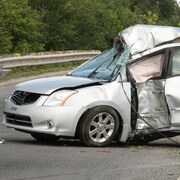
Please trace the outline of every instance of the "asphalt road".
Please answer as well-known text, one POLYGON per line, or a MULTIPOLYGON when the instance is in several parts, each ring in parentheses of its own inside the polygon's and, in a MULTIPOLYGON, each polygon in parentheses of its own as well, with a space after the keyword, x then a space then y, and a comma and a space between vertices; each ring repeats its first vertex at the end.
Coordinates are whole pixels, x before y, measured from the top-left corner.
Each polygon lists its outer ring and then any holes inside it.
MULTIPOLYGON (((147 146, 135 146, 124 144, 111 144, 110 147, 102 148, 92 148, 84 147, 79 141, 67 140, 61 140, 53 144, 47 144, 37 143, 30 135, 6 128, 0 124, 0 139, 2 138, 6 141, 2 144, 0 144, 0 180, 176 180, 180 180, 180 146, 174 144, 165 139, 152 142, 147 146)), ((2 122, 2 112, 3 102, 6 96, 9 95, 13 88, 14 84, 12 82, 9 84, 0 84, 0 122, 2 122)), ((173 139, 180 143, 180 136, 173 139)))

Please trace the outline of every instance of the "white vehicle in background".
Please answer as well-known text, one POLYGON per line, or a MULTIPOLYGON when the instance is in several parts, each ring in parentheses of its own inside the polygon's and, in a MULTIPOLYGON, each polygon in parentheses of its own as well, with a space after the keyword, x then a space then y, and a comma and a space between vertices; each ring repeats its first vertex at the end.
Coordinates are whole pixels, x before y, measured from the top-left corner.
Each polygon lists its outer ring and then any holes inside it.
POLYGON ((4 107, 4 111, 3 124, 8 127, 31 134, 36 139, 40 141, 53 141, 61 138, 79 138, 84 145, 91 146, 106 146, 112 141, 126 142, 130 139, 138 140, 145 139, 151 140, 163 137, 162 134, 168 136, 174 136, 180 134, 180 54, 180 43, 178 43, 180 35, 180 28, 164 26, 142 25, 135 25, 126 29, 119 34, 112 49, 108 50, 104 52, 80 66, 65 76, 61 77, 46 78, 24 82, 16 86, 12 94, 5 100, 4 107))

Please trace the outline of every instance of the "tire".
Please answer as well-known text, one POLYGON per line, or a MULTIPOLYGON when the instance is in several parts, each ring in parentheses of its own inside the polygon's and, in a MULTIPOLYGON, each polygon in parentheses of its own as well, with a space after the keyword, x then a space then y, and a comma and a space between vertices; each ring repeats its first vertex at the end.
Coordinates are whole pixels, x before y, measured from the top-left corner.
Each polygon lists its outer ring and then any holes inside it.
POLYGON ((83 144, 87 146, 96 146, 100 147, 109 145, 111 142, 117 135, 119 128, 120 123, 119 122, 119 117, 115 110, 110 107, 106 106, 99 106, 91 109, 86 113, 81 122, 79 128, 79 133, 80 139, 83 144))
POLYGON ((60 137, 52 135, 40 134, 39 134, 34 133, 30 135, 35 139, 40 142, 44 142, 49 143, 58 141, 60 137))

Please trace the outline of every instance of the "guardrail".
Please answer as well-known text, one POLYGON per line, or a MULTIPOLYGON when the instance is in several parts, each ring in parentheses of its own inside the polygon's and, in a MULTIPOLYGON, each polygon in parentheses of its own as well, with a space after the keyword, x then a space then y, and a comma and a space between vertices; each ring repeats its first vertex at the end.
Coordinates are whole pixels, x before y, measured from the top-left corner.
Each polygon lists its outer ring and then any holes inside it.
POLYGON ((77 61, 86 60, 92 58, 97 55, 100 54, 100 51, 94 50, 89 50, 91 51, 75 52, 70 52, 62 54, 58 54, 42 55, 31 55, 15 57, 0 58, 0 66, 3 68, 11 68, 23 66, 39 65, 48 64, 59 63, 66 62, 77 61))

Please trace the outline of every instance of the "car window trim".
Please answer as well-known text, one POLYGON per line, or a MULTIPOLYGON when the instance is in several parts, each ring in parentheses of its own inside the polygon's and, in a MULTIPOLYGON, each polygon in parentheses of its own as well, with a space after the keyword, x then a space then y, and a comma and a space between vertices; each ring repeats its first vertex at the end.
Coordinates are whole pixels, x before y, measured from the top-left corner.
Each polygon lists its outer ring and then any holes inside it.
POLYGON ((166 78, 170 78, 180 76, 180 73, 175 75, 172 75, 172 71, 173 59, 174 51, 178 49, 180 50, 180 47, 175 47, 173 48, 169 48, 170 53, 169 54, 169 58, 167 68, 167 74, 166 78))

